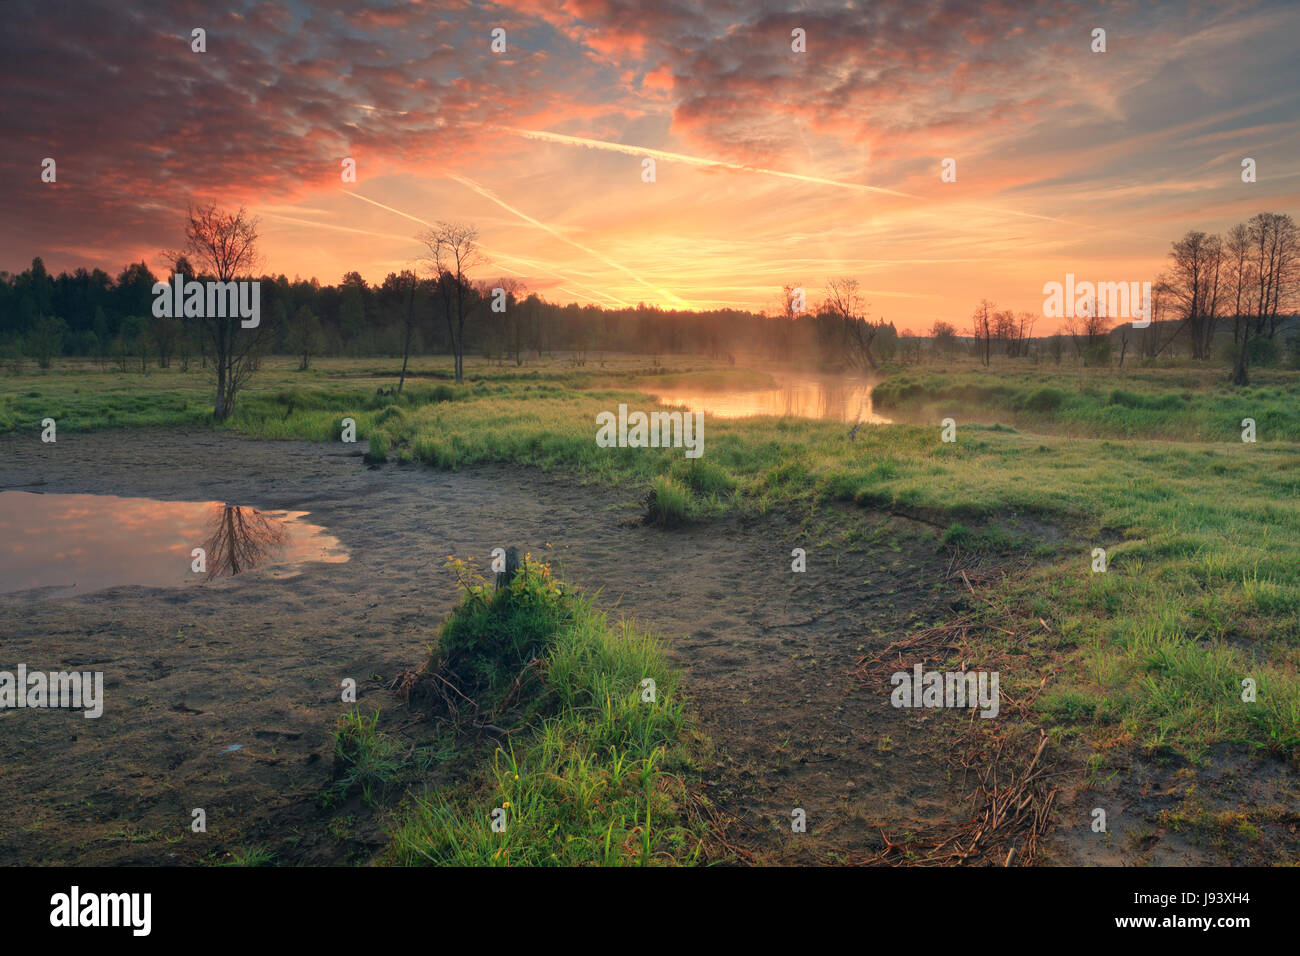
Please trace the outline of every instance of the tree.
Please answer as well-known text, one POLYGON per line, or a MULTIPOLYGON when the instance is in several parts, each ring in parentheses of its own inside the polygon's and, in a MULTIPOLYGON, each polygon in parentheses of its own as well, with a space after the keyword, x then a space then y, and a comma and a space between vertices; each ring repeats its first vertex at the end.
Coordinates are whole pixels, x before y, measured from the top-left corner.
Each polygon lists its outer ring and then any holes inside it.
POLYGON ((150 334, 160 368, 169 368, 171 357, 175 353, 177 342, 182 336, 183 329, 179 320, 173 317, 153 317, 150 326, 150 334))
POLYGON ((991 355, 991 344, 994 328, 993 304, 986 299, 982 299, 972 316, 972 332, 978 350, 981 339, 983 340, 982 359, 984 365, 989 366, 991 355))
POLYGON ((396 394, 401 395, 407 371, 412 341, 417 322, 417 315, 415 307, 415 296, 419 281, 413 270, 403 270, 395 279, 395 286, 403 300, 403 363, 396 394))
POLYGON ((453 354, 455 381, 463 382, 463 361, 465 346, 465 322, 479 304, 469 277, 469 271, 485 261, 479 249, 477 228, 469 224, 440 222, 435 228, 425 230, 417 237, 427 248, 427 254, 420 258, 432 269, 438 294, 442 302, 453 354))
POLYGON ((522 282, 513 277, 498 278, 486 294, 494 297, 496 288, 502 290, 505 298, 505 311, 501 315, 499 334, 502 341, 502 352, 507 356, 513 357, 517 367, 522 365, 522 347, 524 319, 519 301, 526 290, 522 282))
MULTIPOLYGON (((234 213, 219 209, 215 204, 189 208, 185 229, 185 242, 182 253, 167 254, 180 272, 182 255, 194 262, 199 272, 210 275, 222 282, 234 281, 237 276, 250 275, 259 263, 257 220, 250 217, 242 206, 234 213)), ((250 329, 242 328, 239 316, 219 317, 205 315, 199 319, 207 343, 211 345, 215 369, 216 391, 213 415, 218 422, 226 419, 233 410, 238 392, 252 374, 269 323, 250 329)))
POLYGON ((949 357, 954 353, 957 343, 957 329, 951 324, 944 321, 936 321, 933 325, 931 331, 932 349, 949 357))
POLYGON ((1172 260, 1171 270, 1167 280, 1172 298, 1181 314, 1182 324, 1188 331, 1194 360, 1208 358, 1212 350, 1213 337, 1219 311, 1224 259, 1223 243, 1219 236, 1191 230, 1172 245, 1170 256, 1172 260))
POLYGON ((1095 308, 1085 307, 1082 315, 1077 314, 1066 321, 1065 327, 1071 337, 1077 356, 1081 357, 1085 366, 1103 365, 1108 363, 1110 355, 1108 336, 1110 329, 1110 323, 1108 317, 1098 314, 1095 308))
POLYGON ((323 338, 323 331, 319 319, 308 306, 304 305, 298 308, 288 324, 287 344, 294 354, 300 357, 299 371, 307 371, 311 354, 319 351, 323 338))
MULTIPOLYGON (((1290 215, 1260 212, 1246 223, 1244 239, 1247 248, 1243 279, 1250 291, 1246 300, 1248 309, 1253 304, 1253 321, 1239 321, 1241 340, 1236 345, 1236 360, 1230 377, 1233 384, 1243 386, 1249 384, 1248 366, 1251 336, 1266 335, 1272 340, 1280 323, 1281 310, 1294 302, 1300 277, 1300 233, 1290 215)), ((1230 257, 1233 252, 1230 235, 1230 257)))
POLYGON ((68 328, 63 319, 55 316, 42 316, 27 335, 27 351, 36 358, 40 369, 45 370, 51 367, 53 357, 62 354, 64 341, 68 328))
POLYGON ((874 323, 867 321, 862 314, 868 305, 862 298, 858 280, 850 278, 830 279, 827 284, 827 294, 823 310, 836 318, 839 329, 838 338, 848 364, 863 371, 879 369, 879 364, 872 350, 872 343, 886 326, 883 320, 874 323))
POLYGON ((992 339, 999 343, 999 347, 1007 357, 1014 357, 1017 338, 1017 325, 1014 313, 1010 310, 1000 310, 992 314, 992 322, 993 328, 992 339))
POLYGON ((127 316, 122 323, 115 347, 118 363, 123 372, 127 371, 128 362, 133 355, 138 355, 140 362, 140 369, 143 374, 146 370, 149 351, 149 319, 142 316, 127 316))

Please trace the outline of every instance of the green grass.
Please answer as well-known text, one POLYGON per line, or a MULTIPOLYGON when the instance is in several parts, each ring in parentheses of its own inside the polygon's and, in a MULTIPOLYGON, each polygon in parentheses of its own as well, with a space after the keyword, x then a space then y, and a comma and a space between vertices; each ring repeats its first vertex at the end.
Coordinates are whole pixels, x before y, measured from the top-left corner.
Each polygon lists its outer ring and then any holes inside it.
POLYGON ((392 737, 378 730, 379 711, 368 717, 358 711, 353 710, 339 716, 334 733, 336 779, 331 789, 334 796, 343 797, 358 789, 367 804, 374 804, 387 788, 397 780, 404 763, 400 747, 392 737))
POLYGON ((1048 428, 1053 431, 1079 435, 1221 442, 1240 441, 1244 417, 1255 420, 1259 441, 1300 442, 1300 374, 1273 369, 1253 369, 1251 387, 1232 388, 1219 364, 1199 369, 1186 366, 1097 370, 995 365, 991 368, 963 367, 956 372, 906 371, 890 376, 873 391, 874 405, 882 414, 935 422, 952 415, 959 424, 1005 420, 1019 427, 1048 428))
MULTIPOLYGON (((654 377, 630 360, 616 370, 502 369, 471 362, 464 385, 413 378, 399 400, 375 397, 375 387, 396 382, 382 363, 324 362, 309 374, 277 361, 267 363, 227 427, 258 437, 337 441, 344 416, 356 419, 359 440, 374 439, 390 461, 452 469, 490 462, 530 465, 632 490, 641 501, 653 491, 652 516, 701 519, 727 514, 834 514, 844 504, 889 510, 933 522, 953 545, 994 553, 1014 545, 1038 556, 1033 569, 999 586, 998 621, 1046 664, 1054 655, 1064 667, 1038 705, 1042 716, 1100 746, 1126 742, 1193 753, 1227 739, 1294 755, 1300 737, 1300 373, 1258 369, 1251 389, 1227 390, 1218 366, 1112 370, 963 370, 946 377, 910 370, 884 380, 877 398, 921 411, 924 423, 861 428, 852 443, 840 423, 776 418, 706 419, 703 458, 688 461, 680 449, 597 448, 595 416, 622 403, 649 411, 654 400, 613 382, 638 383, 654 377), (926 403, 933 397, 958 420, 957 442, 944 444, 926 403), (1108 549, 1108 573, 1090 573, 1091 548, 1108 549), (1255 418, 1260 441, 1241 442, 1240 419, 1255 418), (1259 700, 1242 703, 1240 682, 1255 679, 1259 700), (981 418, 1014 422, 1016 429, 973 423, 981 418)), ((17 429, 37 440, 40 417, 58 416, 61 443, 81 428, 124 422, 202 424, 206 381, 198 372, 136 375, 58 368, 0 383, 0 429, 17 429)), ((725 382, 731 372, 703 367, 672 372, 725 382)))
POLYGON ((405 808, 388 852, 389 861, 409 865, 668 865, 697 863, 701 836, 686 811, 684 785, 679 774, 689 766, 689 756, 683 742, 687 728, 675 673, 667 667, 658 641, 627 624, 612 625, 588 601, 554 580, 547 566, 526 560, 510 585, 495 591, 460 562, 453 562, 462 576, 463 600, 443 626, 429 666, 456 683, 458 692, 477 701, 497 721, 523 725, 494 753, 489 768, 465 785, 412 799, 405 808))

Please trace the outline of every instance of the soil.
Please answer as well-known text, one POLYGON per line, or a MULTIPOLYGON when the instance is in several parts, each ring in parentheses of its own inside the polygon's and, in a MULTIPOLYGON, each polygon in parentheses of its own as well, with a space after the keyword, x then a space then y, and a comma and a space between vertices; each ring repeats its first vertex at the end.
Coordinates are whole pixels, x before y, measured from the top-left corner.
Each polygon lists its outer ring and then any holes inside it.
MULTIPOLYGON (((609 488, 523 468, 489 467, 447 472, 420 467, 365 467, 355 446, 246 440, 226 433, 144 430, 61 436, 52 446, 12 435, 0 439, 0 487, 204 501, 308 512, 352 553, 347 564, 306 564, 292 577, 256 569, 226 580, 171 589, 129 586, 55 600, 39 592, 0 596, 0 669, 103 670, 107 703, 99 720, 68 711, 0 710, 0 864, 178 864, 222 861, 255 844, 266 845, 278 862, 345 863, 368 861, 385 844, 385 814, 321 808, 318 797, 331 781, 333 722, 352 705, 341 703, 340 681, 354 677, 362 710, 382 709, 385 725, 418 746, 426 727, 387 686, 404 669, 418 665, 458 595, 445 558, 463 556, 486 572, 492 548, 513 546, 554 563, 563 578, 592 592, 599 607, 637 620, 666 640, 705 740, 700 787, 731 823, 726 837, 764 863, 854 862, 881 848, 880 827, 892 832, 966 820, 961 779, 946 760, 952 715, 890 707, 888 686, 865 689, 853 674, 853 662, 924 625, 941 622, 963 607, 931 528, 906 518, 856 511, 844 517, 868 532, 854 548, 831 547, 782 516, 721 520, 666 531, 639 525, 643 488, 609 488), (791 549, 807 548, 807 572, 791 573, 791 549), (195 807, 206 810, 207 833, 189 828, 195 807), (794 810, 806 813, 807 832, 792 832, 794 810)), ((1147 849, 1100 849, 1067 835, 1057 851, 1062 862, 1124 862, 1147 849)))

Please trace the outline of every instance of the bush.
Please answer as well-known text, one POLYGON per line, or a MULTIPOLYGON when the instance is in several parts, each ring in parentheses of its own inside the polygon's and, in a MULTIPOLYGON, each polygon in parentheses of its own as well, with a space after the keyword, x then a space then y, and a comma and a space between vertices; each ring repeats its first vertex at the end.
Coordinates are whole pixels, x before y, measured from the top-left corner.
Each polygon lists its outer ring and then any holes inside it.
POLYGON ((1025 408, 1030 411, 1043 412, 1057 411, 1064 402, 1066 395, 1064 391, 1058 388, 1046 387, 1035 391, 1028 396, 1025 402, 1025 408))

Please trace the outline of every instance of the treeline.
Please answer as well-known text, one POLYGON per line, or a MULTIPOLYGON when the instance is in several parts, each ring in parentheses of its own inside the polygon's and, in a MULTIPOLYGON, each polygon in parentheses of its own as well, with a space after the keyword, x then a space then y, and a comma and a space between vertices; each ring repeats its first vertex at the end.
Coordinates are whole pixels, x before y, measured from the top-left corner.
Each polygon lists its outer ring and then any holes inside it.
MULTIPOLYGON (((773 316, 741 310, 666 310, 645 304, 624 308, 554 304, 521 288, 516 280, 477 280, 466 292, 471 301, 464 335, 467 353, 519 364, 531 355, 575 354, 580 362, 595 351, 628 351, 649 354, 694 354, 723 359, 741 352, 785 361, 799 355, 828 370, 847 366, 842 319, 829 302, 803 313, 773 316)), ((128 265, 115 278, 100 269, 49 274, 39 257, 18 274, 0 272, 0 360, 33 360, 46 367, 57 356, 84 356, 130 368, 205 360, 207 345, 197 322, 153 316, 153 285, 171 276, 155 274, 144 262, 128 265)), ((435 279, 391 272, 381 284, 370 284, 351 271, 336 286, 281 276, 260 276, 261 320, 266 329, 264 352, 299 356, 305 366, 313 356, 402 356, 410 327, 412 354, 449 354, 452 349, 446 302, 435 279)), ((890 322, 873 323, 873 357, 888 362, 906 341, 890 322)), ((178 265, 187 278, 211 278, 194 273, 183 258, 178 265)))

